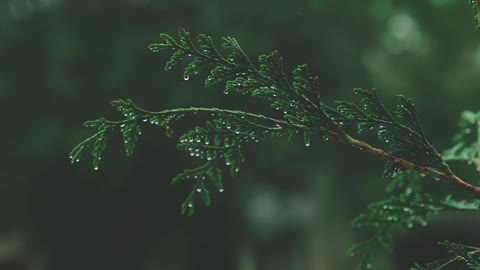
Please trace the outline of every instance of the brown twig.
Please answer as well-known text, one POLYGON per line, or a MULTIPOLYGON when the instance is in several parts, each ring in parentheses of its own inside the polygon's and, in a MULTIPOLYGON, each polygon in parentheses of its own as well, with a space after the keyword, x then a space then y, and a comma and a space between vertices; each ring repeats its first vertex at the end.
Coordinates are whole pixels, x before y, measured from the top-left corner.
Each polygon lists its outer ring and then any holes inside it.
POLYGON ((359 149, 370 153, 380 158, 389 162, 397 164, 406 169, 414 170, 427 175, 433 176, 434 178, 443 180, 448 183, 456 185, 460 187, 474 195, 475 197, 480 199, 480 187, 471 184, 462 179, 450 171, 442 172, 430 167, 417 164, 413 163, 409 161, 392 155, 381 149, 375 147, 363 141, 356 139, 345 133, 341 134, 328 134, 331 138, 347 143, 359 149))

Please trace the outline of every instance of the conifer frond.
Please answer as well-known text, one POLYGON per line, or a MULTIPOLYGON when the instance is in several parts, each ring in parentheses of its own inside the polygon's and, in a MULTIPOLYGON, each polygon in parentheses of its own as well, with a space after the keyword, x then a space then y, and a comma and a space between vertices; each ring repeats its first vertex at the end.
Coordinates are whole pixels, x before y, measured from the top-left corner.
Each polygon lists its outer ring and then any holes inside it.
MULTIPOLYGON (((427 140, 417 115, 416 110, 411 100, 399 95, 397 109, 395 112, 395 117, 390 114, 385 107, 374 90, 355 89, 354 92, 362 96, 363 110, 351 102, 338 102, 337 111, 341 114, 331 114, 332 119, 339 124, 348 128, 352 127, 356 128, 359 134, 369 131, 376 132, 379 140, 390 145, 390 149, 389 153, 394 156, 404 159, 416 164, 437 169, 443 172, 449 172, 448 166, 443 160, 441 156, 431 144, 427 140)), ((393 177, 397 172, 406 169, 400 165, 394 162, 388 162, 385 168, 384 176, 389 177, 393 177)))
POLYGON ((358 228, 369 228, 373 229, 377 232, 369 239, 353 246, 349 252, 350 256, 361 255, 361 260, 357 269, 359 270, 372 269, 373 265, 371 261, 371 253, 374 247, 378 245, 389 250, 393 250, 392 228, 399 228, 404 231, 412 229, 418 225, 428 226, 428 217, 448 211, 465 211, 480 212, 480 200, 474 200, 470 202, 464 201, 458 201, 449 196, 443 200, 438 200, 429 195, 422 192, 420 182, 421 174, 407 171, 398 174, 389 184, 386 190, 390 197, 384 200, 372 203, 368 205, 368 212, 359 216, 354 220, 353 225, 358 228))
MULTIPOLYGON (((290 123, 300 125, 322 131, 327 131, 342 136, 344 132, 349 132, 353 125, 360 134, 370 129, 377 133, 380 140, 390 145, 391 149, 390 154, 416 164, 436 169, 442 172, 448 172, 448 167, 436 150, 427 140, 425 136, 412 101, 402 96, 398 96, 398 104, 395 117, 390 114, 378 97, 375 90, 354 89, 354 92, 362 96, 363 110, 350 102, 339 102, 336 109, 330 107, 322 102, 318 78, 310 74, 306 65, 301 65, 293 70, 291 83, 283 67, 283 60, 276 51, 269 54, 258 56, 258 67, 247 57, 234 38, 224 38, 223 46, 227 51, 228 55, 225 59, 214 46, 211 37, 204 35, 199 35, 196 46, 189 32, 181 28, 179 32, 180 43, 170 36, 162 35, 164 42, 150 45, 151 51, 158 52, 160 47, 174 50, 173 57, 177 57, 177 53, 183 57, 196 57, 185 69, 185 76, 189 77, 192 63, 197 68, 196 64, 198 57, 212 66, 212 71, 206 81, 206 86, 223 83, 225 87, 225 93, 236 92, 267 100, 274 109, 284 111, 284 119, 290 123), (203 51, 199 51, 197 47, 201 47, 203 51)), ((389 177, 406 168, 400 164, 391 161, 386 165, 385 176, 389 177)), ((305 132, 306 138, 311 135, 305 132)))
POLYGON ((370 228, 375 230, 376 232, 371 238, 365 241, 354 245, 349 251, 349 255, 354 256, 362 256, 356 270, 363 270, 372 269, 371 254, 375 247, 378 245, 389 250, 393 250, 393 240, 391 230, 394 226, 404 229, 410 229, 419 224, 423 226, 428 225, 426 220, 429 215, 437 213, 444 209, 440 205, 434 202, 432 198, 427 195, 422 195, 420 187, 420 175, 415 172, 402 172, 392 179, 386 190, 390 196, 388 199, 372 203, 368 205, 368 212, 357 217, 353 222, 353 226, 359 228, 370 228))
MULTIPOLYGON (((139 108, 130 100, 113 100, 112 105, 123 114, 124 119, 120 121, 110 121, 103 118, 86 123, 97 129, 97 133, 84 141, 72 150, 71 157, 72 161, 77 161, 84 150, 90 147, 92 152, 94 168, 98 168, 101 155, 105 148, 107 135, 114 129, 119 129, 123 136, 126 154, 131 155, 141 133, 141 125, 150 124, 164 127, 168 137, 172 136, 173 124, 184 117, 193 117, 197 112, 211 114, 211 118, 203 127, 199 126, 189 131, 181 137, 177 148, 187 152, 191 156, 203 160, 199 166, 185 171, 174 178, 174 183, 185 181, 191 178, 194 183, 192 191, 182 206, 182 212, 192 215, 197 201, 203 201, 206 205, 210 204, 210 185, 222 191, 222 171, 229 170, 231 175, 236 175, 244 158, 242 150, 246 144, 258 142, 273 136, 287 135, 290 142, 297 134, 303 134, 305 145, 310 145, 313 135, 349 144, 378 156, 387 161, 384 173, 385 177, 393 177, 399 172, 406 170, 416 170, 458 185, 479 196, 480 189, 453 175, 448 166, 432 145, 427 141, 412 101, 399 95, 397 109, 393 114, 389 112, 379 98, 375 90, 354 89, 355 93, 361 96, 361 108, 352 102, 340 101, 336 108, 326 105, 322 98, 317 76, 311 75, 306 65, 299 65, 290 73, 284 70, 283 58, 275 51, 258 57, 258 61, 254 62, 246 55, 235 38, 229 37, 223 38, 222 50, 217 49, 211 37, 203 34, 196 38, 180 27, 177 39, 167 34, 160 34, 162 42, 151 44, 148 48, 153 52, 165 51, 171 55, 164 68, 169 70, 188 60, 183 72, 185 81, 198 74, 201 68, 208 68, 210 72, 205 81, 205 86, 223 85, 225 94, 233 92, 265 100, 274 109, 283 112, 282 117, 276 118, 245 112, 213 108, 190 108, 176 109, 153 112, 139 108), (382 145, 387 144, 391 150, 385 151, 352 137, 351 132, 361 134, 368 131, 376 134, 382 145)), ((396 204, 404 202, 391 201, 396 204)))
POLYGON ((461 269, 480 270, 480 247, 475 247, 458 244, 447 241, 439 242, 439 245, 446 249, 452 256, 447 258, 441 259, 434 262, 430 263, 423 267, 417 264, 411 270, 433 270, 460 269, 457 267, 461 266, 461 269))
POLYGON ((86 149, 91 148, 91 151, 93 166, 95 170, 98 170, 99 163, 102 157, 102 155, 106 147, 106 141, 108 136, 112 129, 111 125, 108 125, 106 119, 102 118, 99 119, 85 122, 84 125, 86 127, 96 128, 97 132, 93 135, 84 140, 72 149, 70 153, 69 157, 72 163, 80 161, 81 156, 86 149))
POLYGON ((480 29, 480 0, 467 0, 467 2, 471 5, 473 12, 474 10, 475 15, 475 19, 477 23, 477 28, 480 29))
POLYGON ((453 141, 454 145, 449 149, 445 151, 444 156, 444 160, 450 160, 465 161, 471 164, 475 164, 477 168, 480 172, 480 113, 475 113, 470 111, 466 111, 462 113, 462 114, 458 124, 459 128, 459 132, 453 137, 453 141))
POLYGON ((182 108, 157 112, 147 111, 139 108, 130 100, 114 100, 111 105, 124 115, 124 120, 118 121, 110 121, 103 118, 86 122, 84 126, 96 128, 97 132, 82 142, 73 149, 70 155, 72 162, 78 162, 83 151, 90 148, 93 158, 94 169, 98 169, 99 162, 106 145, 107 136, 111 131, 119 130, 123 136, 126 154, 131 155, 141 133, 141 125, 148 125, 160 126, 165 129, 167 136, 171 136, 171 132, 175 123, 185 116, 194 117, 198 112, 210 115, 214 119, 207 122, 205 127, 197 127, 182 135, 176 147, 180 150, 188 152, 190 156, 202 159, 205 163, 194 168, 185 170, 173 179, 174 184, 189 180, 194 182, 192 191, 182 205, 182 213, 190 215, 194 212, 196 202, 201 201, 207 206, 211 204, 210 189, 213 185, 219 192, 223 192, 222 172, 224 168, 228 169, 231 175, 236 175, 244 158, 241 148, 246 144, 262 141, 272 136, 280 136, 298 132, 304 127, 261 115, 239 111, 214 108, 182 108))

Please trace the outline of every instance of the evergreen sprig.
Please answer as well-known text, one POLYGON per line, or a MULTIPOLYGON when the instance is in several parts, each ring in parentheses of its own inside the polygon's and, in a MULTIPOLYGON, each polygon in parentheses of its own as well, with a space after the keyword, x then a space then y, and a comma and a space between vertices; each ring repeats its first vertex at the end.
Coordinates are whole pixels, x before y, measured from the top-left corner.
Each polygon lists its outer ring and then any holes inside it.
POLYGON ((469 164, 474 164, 480 172, 480 113, 475 113, 470 111, 466 111, 462 113, 458 126, 459 126, 459 131, 453 138, 454 145, 444 153, 445 160, 461 161, 465 161, 469 164))
POLYGON ((477 28, 480 29, 480 0, 467 0, 467 1, 471 6, 475 13, 475 19, 477 23, 477 28))
POLYGON ((459 269, 454 267, 462 266, 467 266, 467 269, 476 270, 480 270, 480 247, 475 247, 454 243, 448 241, 444 241, 439 243, 439 245, 446 249, 452 256, 447 258, 441 259, 434 262, 430 263, 423 267, 417 264, 410 270, 430 270, 453 269, 459 269))
POLYGON ((393 251, 393 229, 399 229, 404 231, 412 229, 419 225, 424 226, 428 226, 428 219, 432 216, 448 211, 465 211, 480 212, 480 200, 466 201, 459 201, 454 199, 449 195, 444 200, 435 199, 430 194, 422 193, 421 186, 421 179, 422 175, 416 172, 402 172, 389 183, 386 190, 390 197, 384 200, 372 203, 368 205, 368 212, 357 217, 353 223, 354 227, 361 228, 369 228, 375 231, 374 235, 366 241, 354 245, 349 252, 350 256, 360 255, 361 257, 357 270, 366 270, 372 268, 371 254, 375 247, 378 245, 390 251, 393 251))
MULTIPOLYGON (((310 73, 307 65, 299 65, 290 72, 285 70, 284 61, 277 51, 259 56, 256 61, 252 61, 241 48, 237 40, 231 37, 222 38, 222 48, 217 48, 209 35, 201 34, 195 38, 187 31, 179 28, 178 39, 166 34, 160 34, 161 42, 149 45, 151 51, 171 54, 164 68, 168 71, 187 61, 183 74, 185 80, 198 75, 201 69, 209 69, 209 74, 205 80, 205 87, 222 86, 225 94, 236 93, 264 100, 272 109, 284 112, 280 118, 235 110, 191 107, 166 110, 155 112, 139 108, 130 100, 116 100, 111 103, 124 116, 123 120, 113 121, 102 118, 84 123, 89 127, 95 128, 96 132, 75 147, 70 154, 71 162, 78 162, 82 153, 90 149, 93 159, 93 166, 97 170, 109 134, 116 129, 122 133, 127 155, 132 155, 143 125, 156 125, 164 128, 168 137, 173 137, 173 126, 184 117, 193 117, 201 113, 210 115, 210 119, 202 126, 197 126, 180 136, 177 148, 200 160, 199 165, 181 172, 173 179, 173 183, 192 182, 193 187, 181 208, 182 213, 193 215, 198 201, 210 206, 212 187, 222 193, 224 172, 229 171, 232 176, 236 175, 245 159, 242 150, 247 144, 263 141, 273 136, 287 136, 290 143, 298 135, 302 135, 305 145, 309 146, 314 136, 347 144, 376 156, 386 161, 384 176, 392 179, 387 188, 388 198, 368 205, 368 212, 359 216, 353 226, 373 228, 376 232, 372 238, 353 247, 350 254, 363 254, 359 269, 369 269, 373 266, 370 259, 373 248, 378 244, 389 249, 393 248, 391 228, 409 229, 419 224, 425 226, 429 216, 452 210, 461 211, 480 211, 478 199, 472 202, 457 201, 449 197, 439 200, 421 192, 419 179, 426 175, 458 186, 480 198, 480 188, 463 180, 452 172, 442 156, 428 141, 412 101, 404 96, 398 95, 396 109, 392 112, 387 109, 375 90, 354 89, 354 93, 360 96, 360 104, 339 100, 335 106, 327 105, 323 99, 318 78, 310 73), (381 146, 377 147, 353 136, 363 136, 366 132, 375 134, 381 146)), ((467 145, 468 129, 478 128, 478 114, 465 113, 462 119, 462 131, 455 139, 456 145, 446 153, 446 159, 477 161, 479 139, 472 145, 467 145)), ((476 267, 474 256, 478 253, 464 252, 461 246, 449 243, 444 245, 455 254, 455 261, 464 259, 470 267, 476 267)))
MULTIPOLYGON (((212 113, 212 119, 207 122, 205 127, 197 127, 181 136, 178 149, 186 151, 192 156, 207 161, 198 167, 186 171, 175 178, 174 184, 190 177, 200 177, 195 182, 193 191, 199 190, 205 204, 210 204, 210 197, 207 183, 213 183, 217 188, 221 186, 222 178, 218 176, 225 166, 235 175, 244 159, 241 150, 245 144, 260 141, 272 136, 288 135, 290 142, 298 133, 303 133, 305 145, 309 145, 312 135, 321 135, 326 141, 331 139, 349 144, 378 156, 387 161, 384 173, 385 177, 393 177, 399 172, 405 170, 416 170, 461 186, 476 195, 480 195, 480 189, 460 179, 453 174, 441 156, 427 140, 411 100, 398 95, 398 106, 393 114, 389 112, 379 98, 375 90, 354 89, 354 93, 361 96, 361 108, 352 102, 339 101, 336 107, 331 107, 323 102, 317 77, 311 75, 306 65, 300 65, 292 71, 292 75, 288 76, 283 66, 283 60, 277 51, 259 56, 257 65, 246 55, 235 38, 229 37, 223 38, 222 48, 225 53, 216 48, 211 37, 200 33, 196 39, 187 31, 180 28, 178 34, 178 40, 168 34, 160 34, 162 42, 151 44, 148 48, 153 52, 167 51, 172 54, 164 69, 169 70, 178 65, 185 59, 192 59, 184 69, 184 80, 199 73, 200 68, 209 66, 210 73, 205 81, 205 87, 222 84, 225 88, 225 93, 235 92, 265 100, 273 109, 283 111, 283 117, 279 119, 245 112, 211 108, 189 108, 152 112, 139 108, 130 100, 113 100, 112 105, 125 116, 123 121, 108 121, 102 118, 86 124, 97 128, 97 133, 78 145, 71 153, 72 161, 77 160, 82 152, 93 144, 94 167, 97 168, 102 153, 105 148, 105 142, 108 132, 116 128, 120 129, 124 139, 127 155, 131 155, 140 134, 143 122, 163 126, 171 137, 172 125, 187 114, 191 116, 198 112, 212 113), (389 150, 381 150, 351 136, 352 131, 362 134, 368 131, 376 133, 379 140, 383 143, 389 145, 389 150)), ((192 192, 183 205, 182 212, 192 214, 197 196, 192 192)))

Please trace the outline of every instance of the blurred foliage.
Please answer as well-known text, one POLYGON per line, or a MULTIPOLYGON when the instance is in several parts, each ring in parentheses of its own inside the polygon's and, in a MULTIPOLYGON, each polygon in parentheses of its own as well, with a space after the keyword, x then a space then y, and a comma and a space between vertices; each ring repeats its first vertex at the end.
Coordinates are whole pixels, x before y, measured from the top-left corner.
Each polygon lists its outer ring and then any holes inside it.
MULTIPOLYGON (((413 98, 431 143, 442 149, 447 148, 458 115, 465 110, 478 111, 480 76, 480 45, 465 3, 451 0, 407 1, 385 0, 351 1, 311 0, 293 1, 175 1, 121 0, 115 1, 7 0, 0 3, 0 104, 4 116, 14 115, 2 121, 4 155, 1 159, 0 179, 1 241, 12 247, 0 257, 2 262, 15 260, 52 269, 352 269, 356 260, 345 260, 345 251, 353 243, 368 236, 352 230, 348 224, 370 201, 381 198, 383 189, 376 161, 350 149, 312 141, 309 148, 303 149, 276 141, 259 144, 244 150, 250 159, 235 181, 227 181, 225 189, 230 191, 228 198, 220 195, 210 209, 190 219, 181 216, 176 208, 190 188, 170 188, 169 181, 176 173, 189 165, 170 140, 146 129, 131 159, 116 154, 122 146, 117 144, 106 150, 103 170, 95 171, 85 166, 71 166, 65 156, 73 145, 89 134, 79 124, 98 115, 111 115, 106 102, 127 97, 150 109, 190 106, 222 106, 264 113, 262 104, 223 94, 218 89, 204 90, 200 82, 184 80, 180 70, 168 75, 160 71, 166 59, 162 56, 152 56, 146 48, 162 32, 173 32, 180 26, 217 36, 234 35, 243 45, 244 52, 254 55, 277 49, 287 60, 287 69, 307 61, 313 74, 319 74, 319 83, 327 100, 348 97, 353 87, 377 88, 387 98, 398 92, 413 98), (10 244, 12 235, 24 244, 10 244)), ((439 258, 442 251, 435 243, 444 239, 457 243, 476 245, 480 239, 474 236, 480 222, 476 215, 445 213, 431 220, 429 229, 417 228, 410 237, 399 232, 394 253, 389 256, 375 249, 372 255, 383 269, 407 269, 417 260, 420 266, 439 258)), ((451 163, 466 179, 478 179, 478 172, 460 164, 451 163)), ((426 183, 425 189, 446 190, 450 187, 426 183)), ((180 134, 194 124, 187 121, 173 133, 180 134)))

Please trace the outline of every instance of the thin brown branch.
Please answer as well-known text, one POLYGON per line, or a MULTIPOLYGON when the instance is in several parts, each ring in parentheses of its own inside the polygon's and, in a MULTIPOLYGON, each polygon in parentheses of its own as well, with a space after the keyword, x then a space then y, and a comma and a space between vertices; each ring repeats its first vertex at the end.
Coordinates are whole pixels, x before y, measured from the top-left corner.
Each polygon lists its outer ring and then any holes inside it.
POLYGON ((429 175, 437 179, 441 179, 448 183, 458 186, 462 188, 475 196, 475 197, 480 199, 480 187, 471 184, 462 179, 450 171, 446 172, 442 172, 430 167, 417 164, 413 163, 409 161, 392 155, 381 149, 375 147, 363 141, 356 139, 345 133, 339 134, 330 133, 329 136, 335 140, 347 143, 359 149, 370 153, 386 161, 391 162, 397 164, 406 169, 413 170, 417 171, 424 174, 429 175))

